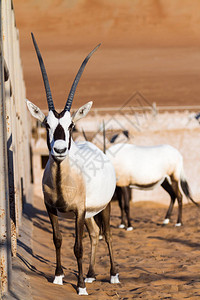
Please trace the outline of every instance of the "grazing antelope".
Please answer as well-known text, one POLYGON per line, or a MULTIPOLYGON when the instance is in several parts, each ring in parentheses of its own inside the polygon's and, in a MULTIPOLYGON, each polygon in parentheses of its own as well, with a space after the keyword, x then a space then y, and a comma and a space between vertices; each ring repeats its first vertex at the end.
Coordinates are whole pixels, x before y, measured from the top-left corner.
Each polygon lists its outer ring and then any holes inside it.
POLYGON ((74 125, 78 120, 86 116, 92 106, 92 102, 89 102, 78 109, 73 116, 69 115, 76 88, 87 62, 94 52, 98 49, 99 45, 85 58, 77 74, 73 83, 65 106, 63 111, 59 113, 55 110, 48 79, 43 60, 33 34, 32 35, 33 42, 37 54, 43 78, 46 93, 49 112, 46 117, 39 108, 28 100, 27 105, 32 115, 39 120, 45 125, 47 133, 47 143, 49 151, 49 159, 45 168, 42 183, 45 204, 52 225, 53 233, 53 239, 56 251, 56 266, 54 284, 63 284, 64 273, 61 264, 61 252, 62 237, 59 230, 58 219, 58 213, 66 217, 75 216, 75 238, 74 253, 76 257, 78 266, 78 276, 77 291, 79 295, 87 295, 85 283, 95 281, 94 263, 95 265, 95 256, 98 242, 99 228, 102 225, 109 252, 111 268, 110 269, 110 283, 119 283, 118 275, 115 265, 112 252, 110 224, 110 201, 114 192, 116 184, 116 180, 114 168, 104 153, 91 143, 87 142, 76 144, 73 141, 71 136, 74 125), (84 224, 86 224, 89 234, 91 242, 91 254, 89 270, 85 282, 83 279, 82 259, 83 253, 82 239, 83 235, 84 224))
POLYGON ((175 200, 177 197, 178 205, 178 217, 176 226, 182 226, 182 195, 180 187, 187 198, 191 200, 195 205, 200 206, 192 198, 189 186, 186 180, 183 168, 183 160, 182 156, 178 150, 169 145, 163 145, 147 147, 128 144, 115 144, 109 148, 106 152, 107 155, 113 164, 115 169, 117 180, 117 187, 116 191, 121 209, 121 228, 125 227, 124 209, 126 214, 128 225, 126 230, 132 230, 133 228, 131 224, 129 203, 130 197, 130 191, 128 187, 145 190, 152 189, 157 186, 161 185, 169 194, 171 198, 171 201, 163 224, 168 224, 171 216, 175 200))

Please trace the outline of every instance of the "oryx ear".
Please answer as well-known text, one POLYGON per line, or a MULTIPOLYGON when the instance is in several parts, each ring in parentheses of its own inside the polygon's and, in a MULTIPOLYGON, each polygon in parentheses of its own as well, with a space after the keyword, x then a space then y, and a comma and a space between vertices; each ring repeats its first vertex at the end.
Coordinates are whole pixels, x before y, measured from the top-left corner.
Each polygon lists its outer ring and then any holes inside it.
POLYGON ((45 116, 41 110, 34 104, 28 100, 26 100, 27 106, 29 110, 33 117, 34 117, 40 121, 43 122, 45 118, 45 116))
POLYGON ((87 114, 90 110, 92 106, 93 102, 91 101, 87 103, 81 107, 73 114, 72 119, 73 123, 77 122, 79 120, 87 115, 87 114))

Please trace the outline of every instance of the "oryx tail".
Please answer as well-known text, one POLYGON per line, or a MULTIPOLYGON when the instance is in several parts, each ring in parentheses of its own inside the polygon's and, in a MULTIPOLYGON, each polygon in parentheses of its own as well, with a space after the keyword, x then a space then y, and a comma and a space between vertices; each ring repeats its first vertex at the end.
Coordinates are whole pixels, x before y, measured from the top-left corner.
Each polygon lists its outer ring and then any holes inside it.
POLYGON ((196 206, 200 207, 198 203, 194 201, 191 195, 191 193, 189 185, 184 175, 183 174, 182 172, 180 180, 181 187, 186 197, 192 201, 196 206))

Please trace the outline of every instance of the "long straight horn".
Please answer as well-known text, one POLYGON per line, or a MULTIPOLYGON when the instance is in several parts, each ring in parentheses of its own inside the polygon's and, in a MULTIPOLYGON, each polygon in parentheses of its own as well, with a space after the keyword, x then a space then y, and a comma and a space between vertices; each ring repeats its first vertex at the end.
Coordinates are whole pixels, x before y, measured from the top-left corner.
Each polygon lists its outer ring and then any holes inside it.
POLYGON ((85 59, 82 64, 75 78, 70 91, 66 104, 64 110, 66 111, 70 111, 72 103, 76 89, 82 74, 87 63, 90 58, 94 52, 98 49, 101 44, 100 44, 92 50, 85 59))
POLYGON ((39 49, 34 36, 32 32, 31 34, 34 46, 36 51, 40 66, 41 72, 43 77, 44 87, 45 85, 46 94, 48 105, 49 110, 55 110, 53 102, 52 96, 48 79, 46 71, 42 57, 39 49))

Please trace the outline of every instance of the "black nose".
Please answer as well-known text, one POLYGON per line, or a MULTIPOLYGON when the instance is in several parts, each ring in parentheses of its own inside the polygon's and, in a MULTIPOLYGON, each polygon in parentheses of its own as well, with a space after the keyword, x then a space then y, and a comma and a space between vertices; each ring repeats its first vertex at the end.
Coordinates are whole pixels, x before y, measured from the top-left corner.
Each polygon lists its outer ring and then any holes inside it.
POLYGON ((60 149, 56 148, 54 148, 54 151, 59 154, 61 154, 65 152, 67 148, 60 149))

